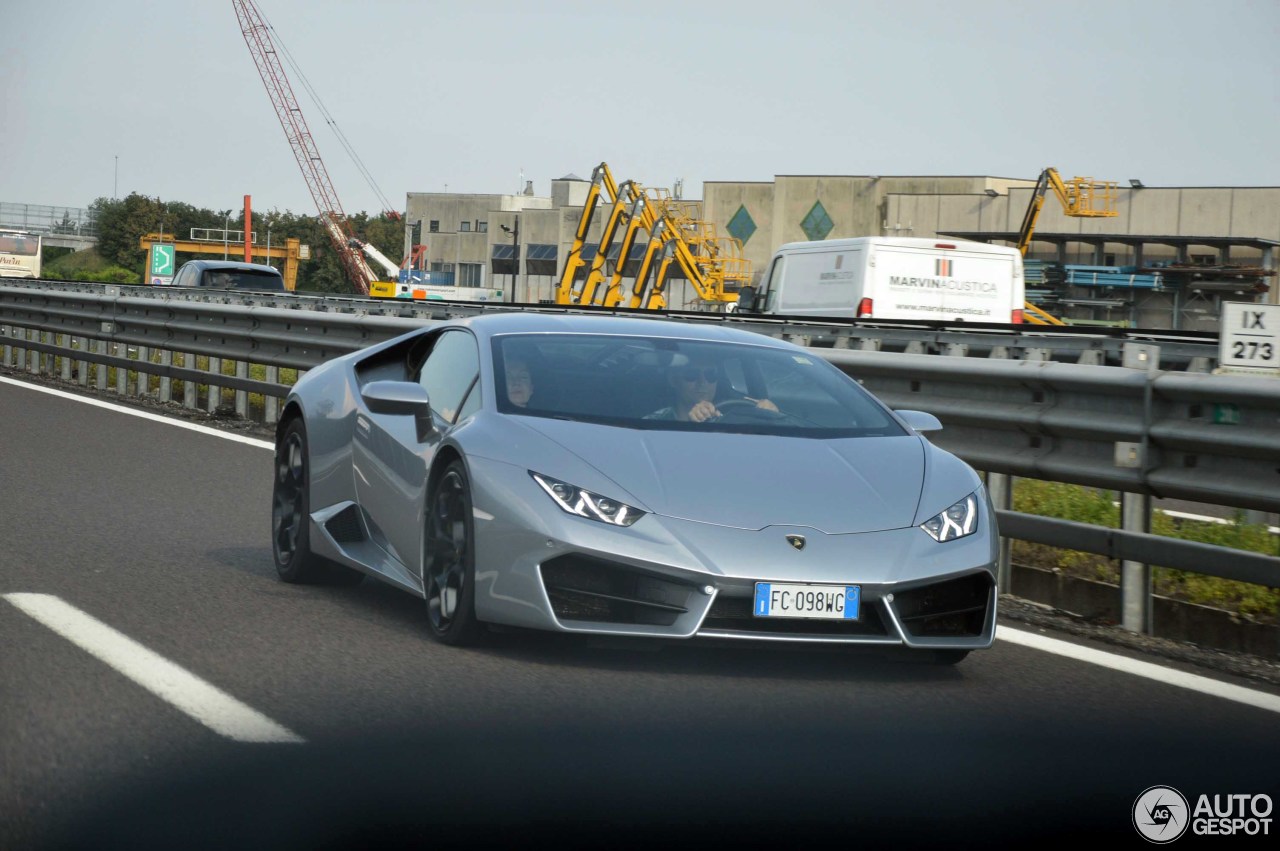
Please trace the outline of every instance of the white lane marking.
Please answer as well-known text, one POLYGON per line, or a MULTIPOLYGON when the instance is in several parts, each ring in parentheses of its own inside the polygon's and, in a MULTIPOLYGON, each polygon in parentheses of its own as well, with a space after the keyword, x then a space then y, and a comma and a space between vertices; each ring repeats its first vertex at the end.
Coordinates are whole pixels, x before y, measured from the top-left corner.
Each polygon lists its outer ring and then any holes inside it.
POLYGON ((1004 641, 1043 651, 1220 698, 1237 702, 1280 714, 1280 696, 1250 689, 1198 675, 1180 671, 1030 632, 999 626, 996 635, 997 641, 1004 641))
POLYGON ((34 593, 10 593, 2 596, 17 608, 216 733, 236 741, 254 743, 303 743, 302 738, 274 721, 98 620, 54 596, 34 593))
POLYGON ((172 425, 201 433, 266 449, 274 449, 274 444, 268 441, 244 436, 148 412, 135 409, 64 391, 32 384, 0 375, 0 383, 21 387, 153 421, 172 425))

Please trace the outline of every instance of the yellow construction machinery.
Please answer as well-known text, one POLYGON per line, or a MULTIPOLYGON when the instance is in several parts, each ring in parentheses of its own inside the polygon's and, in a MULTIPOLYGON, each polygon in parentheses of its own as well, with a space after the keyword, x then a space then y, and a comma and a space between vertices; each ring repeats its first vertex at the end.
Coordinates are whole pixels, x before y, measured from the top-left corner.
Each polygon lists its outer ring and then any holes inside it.
MULTIPOLYGON (((1055 168, 1047 167, 1039 176, 1019 232, 1017 247, 1021 254, 1025 257, 1031 242, 1047 193, 1051 189, 1060 202, 1065 215, 1073 217, 1115 217, 1116 182, 1096 181, 1090 177, 1075 177, 1065 182, 1055 168)), ((1065 323, 1029 302, 1025 306, 1024 318, 1030 324, 1045 324, 1061 325, 1065 323)))
POLYGON ((721 305, 736 302, 739 288, 751 282, 751 268, 737 239, 719 236, 713 224, 696 218, 697 205, 674 200, 665 189, 646 189, 634 181, 616 182, 606 162, 596 166, 556 295, 559 304, 595 304, 659 310, 666 306, 665 288, 672 263, 676 263, 702 300, 721 305), (597 205, 603 200, 611 206, 589 269, 583 254, 597 205), (645 251, 629 292, 623 291, 624 270, 641 231, 648 237, 645 251), (618 254, 611 271, 607 271, 608 255, 619 229, 623 228, 618 254))

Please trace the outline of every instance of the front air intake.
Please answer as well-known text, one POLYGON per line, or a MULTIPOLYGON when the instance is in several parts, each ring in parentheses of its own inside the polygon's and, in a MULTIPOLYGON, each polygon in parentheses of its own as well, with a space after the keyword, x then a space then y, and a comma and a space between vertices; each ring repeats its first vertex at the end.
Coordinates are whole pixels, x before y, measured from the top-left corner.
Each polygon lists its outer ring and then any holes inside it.
POLYGON ((542 578, 554 613, 558 619, 602 623, 670 626, 682 615, 687 613, 690 596, 697 590, 695 586, 621 564, 574 554, 554 558, 540 566, 542 578))
POLYGON ((991 598, 992 578, 988 573, 978 573, 938 583, 895 592, 893 605, 905 630, 913 637, 974 637, 982 635, 991 598))

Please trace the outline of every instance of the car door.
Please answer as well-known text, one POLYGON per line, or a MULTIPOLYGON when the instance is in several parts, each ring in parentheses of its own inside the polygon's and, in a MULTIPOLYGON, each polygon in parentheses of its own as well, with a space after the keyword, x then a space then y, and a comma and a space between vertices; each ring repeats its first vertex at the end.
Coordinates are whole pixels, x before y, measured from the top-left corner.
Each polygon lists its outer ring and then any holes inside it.
POLYGON ((434 428, 420 440, 413 415, 373 413, 362 404, 357 417, 353 450, 357 494, 375 541, 412 574, 417 573, 423 531, 422 510, 425 500, 426 474, 442 439, 458 421, 464 407, 471 409, 470 399, 478 399, 479 356, 475 339, 467 330, 448 330, 437 336, 416 377, 429 394, 434 428))

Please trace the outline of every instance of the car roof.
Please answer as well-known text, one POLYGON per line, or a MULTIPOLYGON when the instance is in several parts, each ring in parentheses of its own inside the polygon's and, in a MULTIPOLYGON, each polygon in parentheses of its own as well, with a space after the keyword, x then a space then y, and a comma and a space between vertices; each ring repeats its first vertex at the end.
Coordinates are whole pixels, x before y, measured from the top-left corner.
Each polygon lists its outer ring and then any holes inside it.
POLYGON ((182 265, 194 267, 202 271, 208 270, 247 271, 265 274, 281 275, 280 271, 269 265, 226 260, 208 260, 199 259, 189 261, 182 265))
POLYGON ((490 314, 460 320, 458 324, 468 327, 480 336, 491 337, 509 334, 543 333, 598 334, 675 338, 740 343, 790 349, 790 344, 762 334, 725 327, 707 322, 682 322, 664 319, 609 315, 562 314, 532 312, 513 312, 490 314))

